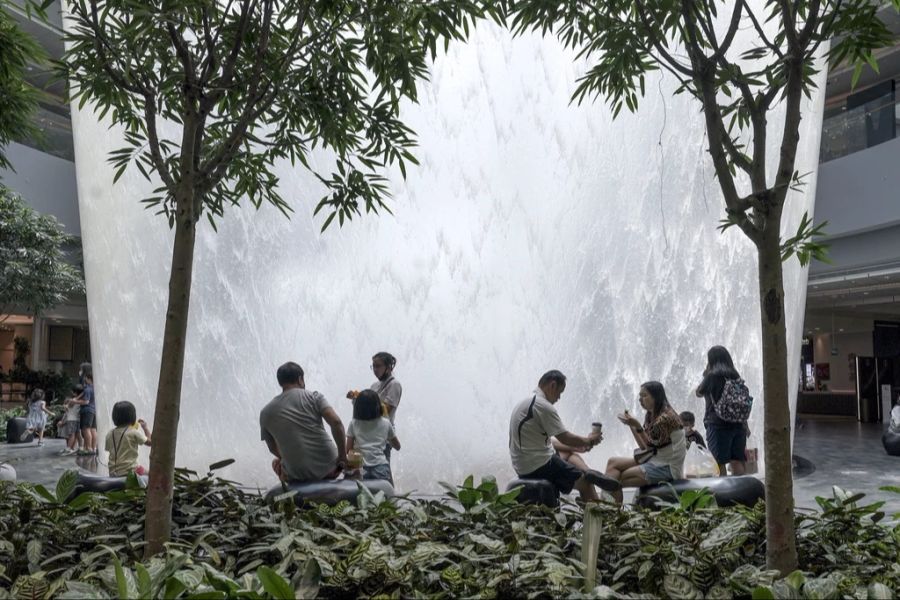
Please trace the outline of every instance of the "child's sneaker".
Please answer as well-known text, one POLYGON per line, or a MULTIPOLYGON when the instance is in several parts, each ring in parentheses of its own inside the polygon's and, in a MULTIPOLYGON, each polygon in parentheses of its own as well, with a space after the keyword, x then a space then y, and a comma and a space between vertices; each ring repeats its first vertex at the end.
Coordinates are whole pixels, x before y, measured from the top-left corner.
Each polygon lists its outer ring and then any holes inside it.
POLYGON ((29 435, 31 435, 31 431, 26 429, 21 435, 20 438, 20 442, 25 442, 29 435))
POLYGON ((42 440, 39 440, 37 446, 39 447, 43 447, 44 444, 42 440))

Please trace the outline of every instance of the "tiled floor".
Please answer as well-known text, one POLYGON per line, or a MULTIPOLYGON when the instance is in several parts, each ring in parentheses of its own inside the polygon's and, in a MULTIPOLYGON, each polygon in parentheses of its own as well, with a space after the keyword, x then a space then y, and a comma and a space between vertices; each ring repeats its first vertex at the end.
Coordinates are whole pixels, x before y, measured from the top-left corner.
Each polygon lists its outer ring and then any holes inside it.
MULTIPOLYGON (((803 417, 795 436, 794 454, 813 462, 813 473, 796 472, 794 488, 797 507, 816 508, 815 496, 831 496, 831 486, 837 485, 845 489, 865 493, 871 501, 886 500, 885 510, 890 514, 900 512, 900 495, 877 490, 882 485, 900 485, 900 457, 887 456, 881 444, 882 424, 861 424, 852 419, 840 419, 817 417, 803 417)), ((35 444, 0 444, 0 462, 10 462, 16 470, 19 480, 40 483, 51 487, 65 470, 74 468, 106 475, 105 457, 60 457, 55 454, 64 447, 63 440, 46 440, 44 448, 37 448, 35 444)))
POLYGON ((831 496, 831 486, 836 485, 845 489, 865 493, 868 501, 885 500, 884 510, 889 514, 900 512, 900 494, 879 491, 879 487, 889 485, 900 486, 900 457, 887 455, 880 440, 886 425, 857 423, 853 418, 801 417, 800 425, 795 435, 794 454, 807 459, 815 465, 815 472, 795 479, 795 502, 798 507, 817 507, 814 496, 831 496))
POLYGON ((0 443, 0 462, 10 463, 16 471, 18 480, 41 484, 47 486, 52 490, 60 476, 68 469, 77 469, 90 473, 107 474, 106 467, 99 464, 97 457, 59 456, 58 452, 65 448, 65 440, 59 439, 45 439, 43 447, 37 447, 36 443, 20 444, 0 443))

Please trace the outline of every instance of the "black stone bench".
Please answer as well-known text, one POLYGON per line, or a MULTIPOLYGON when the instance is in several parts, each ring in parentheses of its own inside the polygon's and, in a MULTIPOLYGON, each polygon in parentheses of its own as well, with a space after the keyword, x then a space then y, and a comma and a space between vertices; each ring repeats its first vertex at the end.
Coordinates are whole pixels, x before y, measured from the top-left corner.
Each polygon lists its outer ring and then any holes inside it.
POLYGON ((387 480, 365 480, 344 479, 340 480, 334 480, 310 482, 291 482, 273 487, 266 493, 266 500, 271 501, 278 496, 288 492, 294 492, 293 498, 298 507, 307 504, 326 504, 332 506, 344 500, 355 503, 361 492, 357 483, 361 484, 373 495, 383 491, 384 497, 393 497, 395 493, 392 485, 387 480))
POLYGON ((555 507, 559 506, 559 495, 555 486, 547 480, 539 479, 525 479, 518 478, 511 480, 507 485, 506 492, 518 487, 522 488, 516 499, 519 503, 528 504, 537 504, 551 507, 555 507))
POLYGON ((18 443, 28 443, 32 442, 34 438, 33 434, 28 434, 25 439, 21 439, 22 434, 27 431, 27 422, 26 418, 20 417, 9 418, 7 422, 6 429, 7 443, 15 444, 18 443))
MULTIPOLYGON (((127 477, 109 477, 90 475, 83 473, 79 473, 77 481, 68 499, 73 499, 85 492, 97 492, 101 493, 122 490, 126 489, 127 477)), ((141 487, 147 487, 148 476, 136 476, 141 487)))
POLYGON ((752 476, 736 476, 732 477, 718 477, 678 480, 671 482, 644 486, 640 487, 634 497, 633 504, 647 508, 658 508, 661 503, 678 503, 678 495, 690 490, 699 490, 706 488, 712 493, 719 507, 725 507, 740 505, 751 507, 755 505, 757 501, 765 499, 765 487, 762 481, 752 476))
POLYGON ((889 429, 882 435, 882 440, 884 448, 887 454, 891 456, 900 456, 900 432, 896 432, 889 429))

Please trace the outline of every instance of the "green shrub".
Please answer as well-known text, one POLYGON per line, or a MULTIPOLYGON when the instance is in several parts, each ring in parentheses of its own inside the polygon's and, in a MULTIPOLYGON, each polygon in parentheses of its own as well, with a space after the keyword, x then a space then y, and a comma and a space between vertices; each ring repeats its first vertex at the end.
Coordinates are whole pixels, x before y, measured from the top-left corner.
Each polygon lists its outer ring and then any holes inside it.
MULTIPOLYGON (((126 490, 104 494, 83 494, 68 502, 76 475, 64 475, 54 492, 37 485, 0 485, 0 598, 10 594, 26 597, 156 597, 201 598, 334 597, 556 597, 582 594, 584 567, 581 560, 582 509, 569 503, 559 510, 506 502, 486 477, 477 489, 472 480, 451 489, 456 499, 385 498, 363 493, 356 506, 347 502, 299 510, 288 493, 269 505, 260 497, 219 479, 180 470, 176 480, 173 539, 164 555, 142 562, 144 493, 133 479, 126 490), (463 493, 468 507, 459 504, 460 490, 479 490, 478 496, 463 493)), ((877 504, 860 504, 861 497, 835 488, 832 498, 822 500, 822 512, 796 515, 801 572, 784 579, 765 569, 764 507, 722 509, 693 500, 652 512, 603 504, 591 509, 602 521, 597 562, 597 585, 587 595, 594 597, 748 598, 752 597, 865 598, 900 592, 900 525, 883 525, 877 504)))

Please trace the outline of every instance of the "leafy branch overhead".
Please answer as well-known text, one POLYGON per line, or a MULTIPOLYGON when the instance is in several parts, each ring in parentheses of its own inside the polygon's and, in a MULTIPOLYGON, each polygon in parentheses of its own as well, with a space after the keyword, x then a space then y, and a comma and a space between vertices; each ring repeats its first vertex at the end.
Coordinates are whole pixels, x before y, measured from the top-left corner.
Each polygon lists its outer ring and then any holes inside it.
POLYGON ((336 217, 341 224, 361 213, 386 209, 387 188, 382 172, 387 165, 397 165, 405 176, 406 164, 414 163, 415 133, 398 118, 401 100, 417 100, 416 81, 427 78, 427 59, 443 43, 464 38, 476 19, 487 13, 496 19, 500 16, 467 0, 441 0, 421 2, 281 0, 235 1, 195 0, 149 3, 138 0, 76 0, 70 3, 71 21, 66 40, 71 46, 60 71, 75 83, 69 95, 81 108, 91 101, 97 113, 125 129, 125 145, 110 156, 117 180, 131 164, 158 187, 144 202, 174 222, 178 196, 190 188, 194 222, 204 213, 213 225, 228 205, 237 205, 245 195, 256 208, 267 202, 286 214, 292 210, 284 194, 297 195, 302 191, 281 189, 273 165, 283 160, 310 170, 326 190, 315 211, 327 213, 325 228, 336 217), (336 168, 332 171, 312 161, 312 151, 320 147, 329 151, 336 168))
POLYGON ((63 303, 73 295, 84 293, 84 282, 79 268, 71 263, 67 255, 69 248, 75 245, 75 238, 64 233, 54 217, 40 214, 29 207, 22 198, 0 185, 0 314, 7 314, 14 310, 24 310, 31 314, 37 314, 49 308, 63 303))
MULTIPOLYGON (((616 116, 624 108, 635 112, 645 92, 647 75, 662 70, 679 81, 678 93, 688 93, 703 104, 711 155, 728 212, 726 227, 736 225, 758 246, 769 222, 779 222, 786 195, 799 179, 794 169, 797 146, 796 130, 800 120, 799 101, 813 92, 820 57, 834 64, 845 62, 855 65, 854 86, 866 64, 877 70, 874 51, 893 44, 893 35, 877 14, 881 4, 862 0, 800 0, 792 3, 770 0, 761 3, 671 0, 605 0, 598 2, 548 2, 544 0, 511 0, 512 27, 518 34, 532 30, 555 33, 561 42, 592 62, 573 93, 573 102, 604 98, 616 116), (781 134, 782 149, 776 169, 771 173, 766 164, 768 112, 783 101, 796 110, 789 110, 781 134), (753 32, 751 46, 739 49, 736 41, 746 31, 753 32)), ((900 10, 900 0, 891 0, 895 9, 900 10)))

